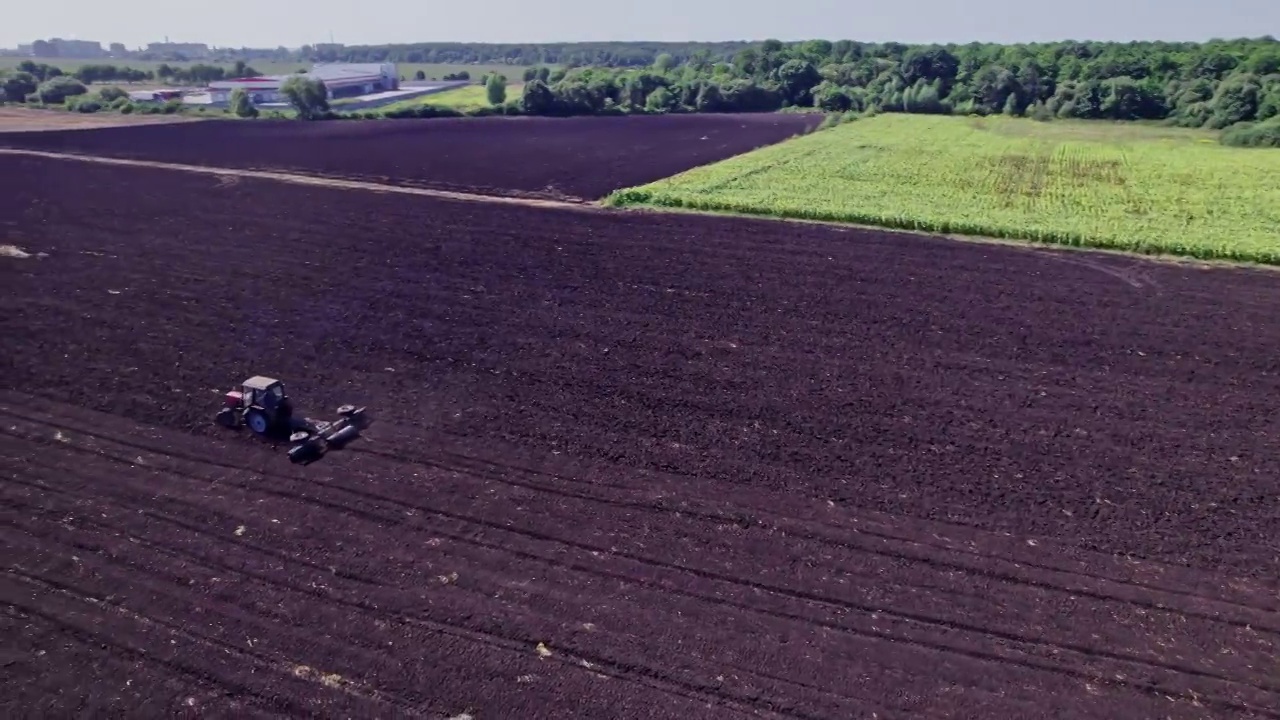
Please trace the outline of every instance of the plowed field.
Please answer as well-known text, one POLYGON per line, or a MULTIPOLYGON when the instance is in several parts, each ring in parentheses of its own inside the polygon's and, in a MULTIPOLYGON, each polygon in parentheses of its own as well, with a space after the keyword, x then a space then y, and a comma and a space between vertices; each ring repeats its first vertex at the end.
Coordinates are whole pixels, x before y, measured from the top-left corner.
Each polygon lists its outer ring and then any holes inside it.
POLYGON ((487 118, 301 123, 294 121, 211 121, 147 127, 126 127, 34 133, 0 133, 0 146, 224 167, 279 169, 353 179, 387 181, 404 185, 456 191, 558 198, 598 199, 617 189, 642 184, 784 140, 814 128, 821 118, 810 115, 743 115, 547 118, 487 118))
POLYGON ((549 717, 1280 717, 1280 553, 1277 276, 760 221, 488 205, 0 155, 0 223, 30 258, 0 258, 0 329, 6 341, 0 395, 5 716, 96 714, 549 717), (368 404, 376 422, 357 443, 304 469, 276 449, 210 424, 223 390, 253 372, 283 377, 303 409, 321 413, 342 402, 368 404))

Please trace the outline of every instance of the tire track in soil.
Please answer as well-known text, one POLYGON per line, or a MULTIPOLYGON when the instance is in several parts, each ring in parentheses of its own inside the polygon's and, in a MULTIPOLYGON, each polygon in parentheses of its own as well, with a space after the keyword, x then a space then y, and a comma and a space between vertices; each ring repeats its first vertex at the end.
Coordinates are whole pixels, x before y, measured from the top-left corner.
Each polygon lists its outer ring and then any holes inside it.
MULTIPOLYGON (((628 674, 633 673, 663 682, 670 682, 692 693, 705 693, 710 691, 715 700, 737 702, 752 702, 767 709, 775 710, 773 702, 764 698, 739 698, 732 694, 718 693, 712 686, 686 683, 671 678, 668 673, 650 667, 629 665, 619 659, 591 655, 588 651, 579 651, 569 647, 571 657, 565 662, 576 662, 571 655, 578 655, 577 663, 593 673, 608 673, 618 678, 636 682, 628 674)), ((294 583, 285 583, 260 572, 253 572, 230 566, 223 562, 183 553, 186 562, 211 562, 218 573, 239 573, 262 583, 294 592, 314 592, 294 583)), ((533 640, 525 637, 518 651, 511 646, 512 638, 496 634, 467 625, 444 623, 443 627, 480 634, 504 641, 498 646, 527 656, 533 640)), ((140 541, 132 536, 130 542, 145 546, 149 552, 173 557, 177 551, 170 547, 140 541)), ((374 608, 361 602, 342 599, 327 598, 345 606, 367 611, 374 608)), ((807 715, 802 712, 793 711, 786 714, 796 717, 827 717, 827 715, 807 715)), ((384 596, 378 604, 382 613, 388 613, 383 604, 395 598, 384 596)), ((400 617, 404 622, 424 622, 420 617, 400 617)), ((464 618, 475 614, 473 609, 457 611, 464 618)), ((77 522, 98 525, 95 521, 80 518, 77 522)), ((858 707, 865 707, 870 699, 861 698, 858 707)), ((20 502, 9 499, 10 506, 23 506, 20 502)), ((744 668, 742 672, 747 675, 752 672, 744 668)), ((99 485, 94 482, 88 487, 95 488, 99 485)), ((122 510, 131 506, 118 505, 122 510)), ((47 486, 33 486, 48 490, 47 486)), ((156 517, 156 513, 147 513, 152 517, 156 517)), ((694 697, 689 693, 685 693, 685 697, 694 697)), ((546 623, 547 628, 555 627, 546 623)), ((556 652, 565 652, 558 648, 556 652)))
POLYGON ((66 716, 65 705, 74 703, 80 716, 99 717, 120 716, 122 707, 139 717, 163 717, 191 715, 193 708, 207 709, 215 700, 238 718, 276 718, 280 712, 267 712, 265 703, 251 696, 228 699, 226 691, 207 687, 193 687, 155 670, 158 666, 102 654, 101 642, 91 646, 70 635, 56 624, 31 616, 9 606, 0 606, 0 631, 11 650, 5 669, 10 690, 0 701, 0 716, 10 718, 66 716), (80 694, 71 701, 76 689, 68 687, 58 671, 67 667, 92 667, 95 677, 99 678, 94 695, 80 694))
POLYGON ((103 652, 103 643, 83 633, 74 635, 60 623, 33 616, 0 602, 0 629, 12 649, 12 661, 5 668, 10 690, 0 701, 0 715, 9 718, 66 716, 66 705, 74 705, 81 716, 104 717, 121 716, 122 708, 141 717, 192 716, 195 709, 205 710, 218 706, 245 718, 273 718, 281 716, 280 710, 270 710, 272 703, 249 694, 233 698, 227 690, 194 680, 185 675, 164 671, 164 665, 103 652), (90 667, 96 680, 93 685, 83 688, 72 687, 59 672, 66 667, 90 667))
MULTIPOLYGON (((331 597, 299 585, 281 581, 266 574, 247 570, 185 554, 185 562, 207 562, 212 569, 224 574, 238 574, 268 588, 326 600, 347 608, 393 619, 402 624, 424 626, 436 632, 527 658, 531 653, 532 643, 523 638, 517 638, 466 625, 441 622, 415 616, 401 615, 366 602, 331 597)), ((590 655, 575 658, 571 655, 557 659, 559 663, 574 669, 586 668, 593 676, 606 675, 613 678, 648 686, 656 683, 664 692, 690 699, 698 699, 697 695, 703 688, 691 687, 679 682, 670 683, 674 688, 660 686, 667 683, 662 674, 645 668, 631 668, 610 663, 606 659, 588 660, 590 655), (694 692, 680 692, 681 686, 694 692), (643 677, 632 677, 636 673, 643 677)), ((143 546, 150 552, 165 556, 175 557, 182 554, 160 545, 137 542, 132 537, 130 541, 143 546)), ((735 703, 736 699, 730 696, 712 697, 716 701, 735 703)), ((324 655, 327 661, 340 654, 330 648, 324 655)), ((347 636, 345 643, 359 643, 358 636, 347 636)), ((404 680, 406 687, 412 687, 412 677, 404 680)), ((343 618, 348 622, 356 618, 348 615, 343 618)), ((453 657, 456 653, 445 653, 444 658, 453 657)), ((82 546, 75 546, 80 550, 93 550, 82 546)))
MULTIPOLYGON (((1241 626, 1255 626, 1259 624, 1254 621, 1232 620, 1222 620, 1219 616, 1211 615, 1197 615, 1205 619, 1210 619, 1218 621, 1229 621, 1229 623, 1241 626)), ((1156 605, 1157 609, 1165 610, 1166 606, 1156 605)), ((152 448, 145 446, 135 446, 148 450, 152 450, 152 448)), ((192 456, 192 461, 201 462, 203 461, 192 456)), ((1019 579, 1019 582, 1025 582, 1025 579, 1019 579)), ((1108 600, 1115 600, 1117 599, 1108 597, 1108 600)), ((1074 588, 1068 592, 1076 592, 1074 588)), ((901 559, 901 556, 895 556, 897 559, 901 559)), ((1170 609, 1175 611, 1179 609, 1170 609)))
MULTIPOLYGON (((385 498, 382 499, 385 500, 385 498)), ((349 491, 348 490, 348 492, 349 492, 349 491)), ((820 601, 820 598, 819 599, 820 601)))
MULTIPOLYGON (((880 677, 879 678, 883 679, 886 675, 882 674, 876 674, 880 677)), ((830 715, 825 715, 828 716, 830 715)))
MULTIPOLYGON (((516 487, 574 499, 595 502, 615 508, 702 519, 709 522, 738 524, 747 527, 764 524, 774 529, 809 540, 907 561, 927 563, 941 569, 973 573, 993 579, 1013 581, 1047 589, 1089 596, 1099 600, 1122 601, 1155 610, 1175 610, 1185 615, 1280 633, 1280 626, 1269 624, 1280 605, 1263 594, 1261 600, 1234 600, 1167 585, 1113 577, 1041 563, 1026 556, 1011 558, 998 554, 987 554, 949 542, 930 542, 928 537, 950 540, 936 532, 925 532, 913 538, 866 526, 844 527, 821 521, 815 522, 779 514, 774 508, 757 517, 758 509, 723 510, 724 502, 712 504, 681 496, 678 507, 665 504, 666 494, 639 491, 631 494, 641 499, 617 499, 600 497, 584 492, 558 489, 532 480, 519 480, 502 474, 539 476, 541 472, 444 451, 437 457, 404 451, 393 453, 356 447, 348 448, 354 454, 364 453, 410 465, 429 467, 445 472, 457 472, 516 487), (828 533, 843 531, 873 537, 882 541, 997 562, 997 570, 947 560, 937 555, 912 554, 900 549, 878 549, 836 537, 828 533), (1022 567, 1071 578, 1078 584, 1052 583, 1016 575, 1022 567), (1126 586, 1150 593, 1153 599, 1138 598, 1119 589, 1109 593, 1080 585, 1080 581, 1093 581, 1105 585, 1126 586), (1159 594, 1206 602, 1206 610, 1200 611, 1175 608, 1158 599, 1159 594), (1225 617, 1215 604, 1249 612, 1240 619, 1225 617)), ((967 542, 973 546, 992 542, 983 533, 964 526, 935 523, 949 534, 960 532, 980 539, 967 542)), ((576 480, 560 474, 551 474, 552 479, 577 486, 601 486, 597 482, 576 480)), ((1205 580, 1203 575, 1192 573, 1178 579, 1197 582, 1205 580)), ((1149 562, 1160 573, 1181 568, 1149 562)), ((880 522, 902 524, 909 519, 886 516, 880 522)), ((1018 549, 1014 541, 1005 541, 1004 554, 1018 549)), ((1206 590, 1222 590, 1218 582, 1205 582, 1206 590)), ((1266 591, 1252 587, 1247 591, 1255 598, 1266 591)), ((1110 558, 1090 558, 1096 564, 1109 564, 1110 558)), ((868 517, 854 517, 854 523, 867 523, 868 517)), ((1048 542, 1035 540, 1027 543, 1035 547, 1048 542)), ((1252 584, 1242 580, 1232 580, 1237 586, 1252 584)))
MULTIPOLYGON (((1041 582, 1034 578, 991 572, 987 568, 944 562, 934 557, 878 550, 827 535, 805 533, 804 525, 787 525, 791 518, 773 516, 769 524, 771 529, 791 532, 803 538, 872 554, 882 554, 891 559, 931 563, 948 570, 977 573, 995 578, 1073 594, 1083 594, 1100 600, 1119 601, 1139 605, 1148 609, 1179 612, 1189 616, 1244 627, 1280 632, 1280 628, 1267 624, 1274 619, 1276 604, 1272 602, 1250 604, 1135 582, 1133 587, 1153 593, 1164 593, 1207 602, 1205 611, 1192 611, 1167 601, 1136 598, 1122 594, 1093 592, 1088 588, 1041 582), (1228 612, 1234 604, 1238 610, 1259 611, 1233 618, 1214 605, 1225 605, 1228 612)), ((676 509, 662 505, 660 496, 657 507, 642 500, 603 498, 580 492, 567 492, 531 483, 498 477, 489 472, 476 475, 526 489, 551 493, 564 498, 595 502, 619 508, 701 519, 713 523, 760 524, 760 520, 740 511, 699 512, 684 502, 676 509)), ((476 474, 474 469, 463 466, 456 467, 405 454, 363 450, 357 447, 353 451, 396 460, 407 465, 433 467, 442 471, 476 474)), ((1001 558, 938 543, 928 543, 860 528, 849 528, 854 532, 946 552, 955 551, 985 559, 1001 558)), ((1009 562, 1015 570, 1020 566, 1061 574, 1074 575, 1124 585, 1128 581, 1097 577, 1045 565, 1037 565, 1023 556, 1009 562)), ((124 443, 129 447, 149 452, 158 452, 150 446, 122 441, 98 434, 100 438, 124 443)), ((96 435, 79 427, 63 425, 83 435, 96 435)), ((30 413, 10 413, 10 417, 31 419, 30 413)), ((206 463, 208 459, 186 456, 193 462, 206 463)), ((1268 599, 1260 587, 1251 592, 1268 599)), ((0 416, 8 412, 0 405, 0 416)), ((1018 544, 1010 543, 1015 549, 1018 544)), ((956 531, 954 527, 946 532, 956 531)))
MULTIPOLYGON (((784 531, 802 538, 905 561, 928 563, 943 569, 974 573, 993 579, 1015 582, 1106 601, 1121 601, 1152 610, 1180 612, 1187 616, 1280 634, 1275 615, 1280 608, 1280 588, 1263 588, 1242 579, 1233 579, 1230 584, 1242 599, 1228 598, 1218 577, 1206 582, 1202 573, 1184 573, 1175 577, 1183 586, 1203 584, 1205 589, 1219 594, 1190 592, 1180 587, 1096 574, 1097 565, 1117 565, 1108 556, 1091 557, 1074 569, 1037 562, 1045 553, 1025 554, 1025 544, 997 537, 964 526, 935 523, 910 537, 867 527, 869 519, 882 524, 911 522, 909 518, 879 517, 860 509, 853 520, 857 527, 834 525, 827 521, 810 521, 778 514, 776 505, 770 505, 766 515, 756 516, 757 509, 725 509, 725 502, 706 503, 683 491, 678 508, 666 504, 667 493, 642 489, 629 493, 630 497, 602 497, 584 491, 566 490, 533 481, 521 481, 508 475, 542 475, 572 487, 601 487, 601 482, 580 480, 560 473, 547 473, 443 451, 444 459, 461 464, 450 465, 435 458, 405 452, 390 453, 354 446, 349 451, 390 459, 405 464, 470 475, 519 488, 548 493, 570 500, 593 502, 614 508, 701 519, 714 524, 732 523, 748 527, 767 522, 771 529, 784 531), (833 531, 873 537, 882 541, 1001 563, 997 570, 942 560, 938 555, 910 554, 899 548, 877 549, 828 534, 833 531), (1151 595, 1149 599, 1121 591, 1103 592, 1079 584, 1049 583, 1016 574, 1022 567, 1123 588, 1128 586, 1151 595), (987 554, 950 541, 956 533, 969 547, 1001 543, 1000 554, 987 554), (1161 594, 1206 603, 1203 611, 1188 610, 1161 594), (1246 612, 1238 617, 1230 617, 1231 610, 1246 612), (930 542, 929 537, 949 540, 930 542)), ((146 452, 166 453, 152 447, 63 424, 63 428, 146 452)), ((1139 564, 1156 567, 1156 574, 1182 571, 1177 567, 1148 562, 1141 563, 1125 560, 1117 567, 1124 572, 1139 564)), ((19 413, 0 404, 0 416, 34 421, 29 409, 19 413)), ((76 410, 89 425, 97 425, 92 412, 76 410)), ((1037 540, 1032 546, 1050 545, 1056 552, 1068 548, 1037 540)), ((209 463, 208 459, 187 455, 185 459, 199 463, 209 463)), ((628 490, 627 484, 606 485, 613 490, 628 490)), ((40 399, 28 396, 24 404, 29 408, 40 399)), ((58 427, 47 414, 41 422, 58 427)), ((405 445, 413 445, 411 436, 404 435, 405 445)))
MULTIPOLYGON (((75 592, 40 592, 41 587, 58 589, 46 581, 19 583, 13 581, 15 574, 12 570, 5 572, 11 581, 0 584, 0 603, 20 613, 39 618, 86 644, 98 645, 112 654, 123 656, 140 663, 157 665, 169 673, 195 680, 201 687, 219 687, 251 698, 276 712, 296 714, 317 711, 316 703, 286 698, 279 693, 278 685, 290 685, 290 679, 274 672, 272 677, 255 678, 252 672, 246 673, 243 667, 214 653, 200 655, 198 661, 191 661, 188 648, 157 641, 144 644, 132 639, 150 634, 149 628, 156 622, 150 617, 139 623, 134 614, 116 607, 110 612, 102 612, 101 602, 95 598, 82 598, 80 602, 68 602, 68 595, 75 597, 75 592)), ((313 688, 307 688, 308 692, 293 693, 297 698, 312 698, 313 688)), ((171 626, 167 631, 176 632, 171 626)))
MULTIPOLYGON (((234 568, 227 565, 218 565, 216 569, 226 574, 239 574, 257 583, 279 590, 283 589, 298 594, 309 594, 329 600, 339 605, 395 620, 403 625, 422 625, 434 631, 472 642, 478 642, 514 655, 529 657, 529 641, 462 624, 431 620, 418 616, 403 615, 365 603, 323 596, 295 584, 282 582, 265 574, 234 568)), ((568 656, 558 658, 558 662, 576 670, 580 666, 596 676, 606 676, 646 686, 655 686, 664 692, 689 699, 698 700, 705 698, 731 705, 722 709, 746 712, 741 708, 732 707, 742 701, 734 696, 707 692, 708 688, 672 680, 662 672, 650 668, 614 663, 605 658, 589 659, 590 655, 574 655, 558 648, 556 653, 568 656)), ((170 550, 152 543, 138 543, 155 553, 172 556, 176 554, 170 550)), ((332 648, 323 655, 330 663, 336 654, 332 648)), ((347 636, 345 643, 358 643, 357 636, 347 636)), ((786 714, 793 717, 823 717, 792 713, 786 714)), ((766 706, 772 705, 766 700, 757 701, 757 705, 766 706)), ((103 602, 99 597, 85 596, 96 602, 103 602)), ((199 561, 193 556, 188 556, 188 561, 199 561)), ((76 545, 80 549, 93 549, 76 545)), ((405 679, 406 686, 412 679, 405 679)), ((455 656, 452 652, 445 657, 455 656)))
MULTIPOLYGON (((739 668, 745 674, 752 674, 767 678, 776 682, 804 685, 803 683, 796 683, 796 681, 777 677, 778 676, 771 676, 766 673, 761 673, 757 670, 746 668, 739 668)), ((154 551, 164 553, 169 552, 162 548, 156 547, 154 551)), ((828 712, 845 712, 833 709, 828 712)), ((863 698, 862 705, 866 704, 867 700, 863 698)), ((837 695, 837 694, 826 691, 828 694, 837 695)), ((472 573, 468 572, 468 577, 472 576, 472 573)), ((154 515, 152 512, 147 514, 154 515)), ((821 715, 825 717, 830 715, 821 715)), ((136 538, 133 540, 136 542, 136 538)))
MULTIPOLYGON (((592 663, 592 673, 608 672, 609 665, 605 659, 599 659, 592 663)), ((280 582, 259 573, 252 574, 257 580, 271 584, 280 584, 280 582)), ((172 554, 172 549, 168 549, 153 545, 149 549, 153 552, 157 552, 165 554, 172 554)), ((238 570, 220 563, 219 570, 226 572, 246 572, 242 569, 238 570)), ((285 584, 280 586, 299 592, 305 591, 305 589, 291 584, 285 584)), ((656 674, 651 671, 641 672, 642 675, 656 676, 660 681, 662 678, 660 674, 656 674)), ((527 655, 531 643, 525 645, 520 654, 527 655)), ((623 672, 640 672, 639 670, 626 668, 625 664, 622 668, 623 672)), ((358 607, 366 610, 371 609, 366 605, 358 603, 353 607, 358 607)), ((635 682, 635 678, 627 678, 626 675, 618 675, 617 677, 635 682)), ((99 487, 98 483, 91 483, 90 488, 99 487)), ((128 464, 127 460, 122 458, 121 462, 128 464)), ((420 622, 420 619, 415 619, 414 622, 420 622)), ((701 690, 704 688, 693 688, 696 690, 701 690)), ((502 638, 506 641, 510 638, 502 638)), ((719 698, 723 700, 726 698, 719 698)))

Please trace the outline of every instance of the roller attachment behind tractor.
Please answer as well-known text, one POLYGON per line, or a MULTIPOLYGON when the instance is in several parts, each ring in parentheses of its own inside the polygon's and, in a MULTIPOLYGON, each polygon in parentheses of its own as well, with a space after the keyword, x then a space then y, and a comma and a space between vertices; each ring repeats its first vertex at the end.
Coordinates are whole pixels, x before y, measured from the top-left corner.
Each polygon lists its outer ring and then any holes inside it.
POLYGON ((308 463, 320 458, 329 448, 339 448, 358 436, 365 420, 365 409, 347 405, 338 409, 339 419, 331 423, 316 423, 316 430, 308 435, 304 430, 294 434, 294 438, 302 436, 301 441, 287 452, 292 463, 308 463))

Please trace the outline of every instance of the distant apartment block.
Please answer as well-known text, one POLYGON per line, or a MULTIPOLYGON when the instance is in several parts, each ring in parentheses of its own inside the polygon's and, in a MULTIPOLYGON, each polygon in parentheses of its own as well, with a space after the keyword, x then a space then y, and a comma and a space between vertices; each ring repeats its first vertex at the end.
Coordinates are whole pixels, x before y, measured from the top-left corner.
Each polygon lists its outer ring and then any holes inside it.
POLYGON ((210 54, 209 46, 204 43, 187 43, 160 42, 147 44, 147 53, 170 55, 178 55, 192 59, 208 58, 210 54))
POLYGON ((58 38, 53 38, 48 40, 36 40, 30 45, 20 46, 20 50, 25 50, 28 55, 36 57, 95 58, 106 57, 106 52, 99 42, 83 40, 74 40, 58 38))

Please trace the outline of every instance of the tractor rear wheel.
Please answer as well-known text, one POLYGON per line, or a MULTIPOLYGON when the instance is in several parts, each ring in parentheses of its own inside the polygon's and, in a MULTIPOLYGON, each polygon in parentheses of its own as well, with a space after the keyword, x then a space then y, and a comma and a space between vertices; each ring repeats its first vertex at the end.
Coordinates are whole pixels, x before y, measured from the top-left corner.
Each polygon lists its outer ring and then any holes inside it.
POLYGON ((269 431, 270 425, 267 416, 261 410, 250 410, 245 416, 245 420, 247 425, 255 434, 264 435, 269 431))

